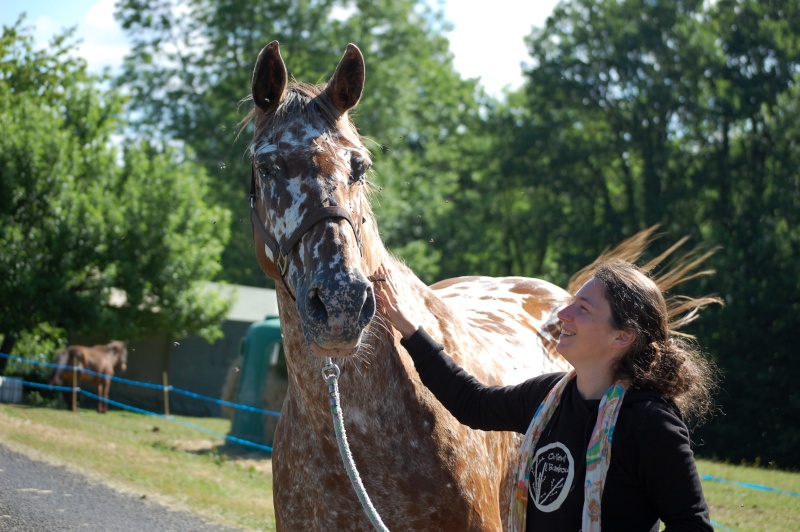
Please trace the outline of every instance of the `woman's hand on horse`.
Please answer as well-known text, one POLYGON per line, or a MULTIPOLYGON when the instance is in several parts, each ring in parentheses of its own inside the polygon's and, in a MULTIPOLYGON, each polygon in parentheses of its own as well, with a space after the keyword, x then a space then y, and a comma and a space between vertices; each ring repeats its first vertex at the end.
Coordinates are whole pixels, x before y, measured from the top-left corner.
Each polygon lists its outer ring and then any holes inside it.
POLYGON ((397 290, 393 282, 389 271, 385 265, 381 265, 378 269, 376 273, 385 279, 377 284, 376 291, 375 290, 379 312, 388 319, 391 324, 399 331, 404 339, 409 337, 419 328, 409 318, 409 314, 400 301, 397 290))

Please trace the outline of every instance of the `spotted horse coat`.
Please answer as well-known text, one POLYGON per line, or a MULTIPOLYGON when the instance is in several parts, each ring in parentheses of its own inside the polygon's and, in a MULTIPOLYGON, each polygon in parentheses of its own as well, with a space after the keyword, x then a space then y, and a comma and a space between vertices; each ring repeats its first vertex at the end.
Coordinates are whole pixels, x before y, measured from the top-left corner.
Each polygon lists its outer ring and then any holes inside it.
POLYGON ((366 178, 372 160, 347 114, 361 98, 365 73, 363 56, 357 47, 350 44, 329 82, 321 87, 289 82, 277 40, 261 50, 253 75, 253 180, 252 215, 255 252, 261 268, 276 281, 289 384, 274 438, 273 471, 274 504, 278 531, 368 530, 372 527, 350 483, 337 448, 326 385, 320 374, 326 357, 332 357, 341 368, 339 386, 345 427, 354 460, 374 507, 389 530, 439 531, 502 530, 511 494, 512 468, 521 438, 513 433, 474 431, 456 421, 422 385, 396 333, 376 308, 371 277, 382 263, 387 264, 406 305, 431 335, 441 341, 455 360, 486 384, 513 384, 540 373, 566 369, 566 363, 553 350, 557 334, 554 313, 569 297, 566 291, 539 279, 464 277, 427 286, 383 247, 370 206, 366 178), (328 214, 320 219, 314 214, 327 209, 328 214))

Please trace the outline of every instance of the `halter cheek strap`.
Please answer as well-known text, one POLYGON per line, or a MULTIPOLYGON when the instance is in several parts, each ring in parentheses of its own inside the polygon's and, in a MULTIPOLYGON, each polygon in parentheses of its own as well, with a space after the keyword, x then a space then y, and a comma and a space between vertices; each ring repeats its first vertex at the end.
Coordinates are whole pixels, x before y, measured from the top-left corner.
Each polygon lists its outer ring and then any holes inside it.
POLYGON ((280 278, 293 300, 297 300, 286 280, 286 275, 288 271, 288 257, 292 250, 307 232, 319 222, 326 219, 344 219, 349 223, 356 237, 359 252, 363 254, 361 241, 358 230, 347 210, 337 205, 324 207, 313 212, 301 222, 285 242, 281 244, 270 234, 266 230, 255 205, 256 190, 255 179, 255 167, 251 174, 250 211, 251 223, 264 243, 270 250, 276 261, 280 278))

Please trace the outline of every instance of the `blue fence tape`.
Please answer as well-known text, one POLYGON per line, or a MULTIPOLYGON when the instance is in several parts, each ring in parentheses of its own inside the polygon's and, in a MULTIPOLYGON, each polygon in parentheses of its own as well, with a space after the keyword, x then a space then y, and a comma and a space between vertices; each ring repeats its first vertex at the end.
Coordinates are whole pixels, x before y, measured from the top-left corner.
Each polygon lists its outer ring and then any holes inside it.
MULTIPOLYGON (((206 396, 178 388, 168 386, 167 391, 214 403, 223 406, 228 406, 240 410, 278 417, 281 416, 279 412, 222 400, 206 396)), ((110 376, 111 380, 115 382, 158 390, 165 390, 163 385, 137 381, 115 376, 110 376)), ((3 353, 0 353, 0 357, 4 357, 13 360, 29 364, 55 368, 60 367, 56 364, 29 360, 19 357, 3 353)), ((60 366, 64 370, 76 370, 84 373, 104 378, 110 375, 100 373, 80 367, 72 366, 60 366)))
POLYGON ((279 412, 272 411, 231 402, 217 399, 205 396, 192 392, 169 386, 171 392, 182 394, 187 396, 204 400, 216 403, 220 405, 230 406, 242 410, 270 415, 278 417, 281 416, 279 412))
POLYGON ((72 387, 53 385, 36 383, 23 380, 21 381, 24 385, 36 388, 43 388, 52 390, 70 392, 72 391, 72 387))
MULTIPOLYGON (((272 447, 260 444, 221 433, 174 417, 152 412, 112 400, 108 398, 107 402, 112 405, 122 409, 171 421, 177 422, 194 429, 219 437, 249 446, 272 452, 272 447)), ((84 395, 102 401, 107 401, 96 394, 83 390, 79 391, 84 395)))
MULTIPOLYGON (((167 416, 128 405, 110 399, 106 400, 88 391, 78 388, 78 392, 89 397, 111 404, 119 408, 141 414, 148 415, 177 422, 189 427, 247 446, 270 452, 274 451, 272 447, 218 432, 171 416, 167 416)), ((277 412, 225 401, 168 386, 167 391, 179 393, 195 398, 233 407, 242 410, 276 416, 281 415, 277 412)), ((44 388, 59 391, 69 392, 74 389, 70 386, 64 386, 36 383, 23 380, 22 384, 36 388, 44 388)), ((111 376, 111 380, 158 390, 163 390, 164 386, 111 376)), ((55 368, 60 367, 56 364, 29 360, 4 353, 0 353, 0 357, 3 357, 25 363, 55 368)), ((106 378, 107 375, 73 366, 62 366, 66 370, 75 370, 106 378)))
POLYGON ((730 529, 712 520, 710 522, 712 526, 716 529, 720 529, 724 532, 736 532, 732 529, 730 529))
POLYGON ((737 481, 706 475, 701 475, 702 479, 715 481, 734 484, 739 486, 766 491, 784 494, 797 497, 800 497, 800 493, 764 486, 756 484, 737 481))

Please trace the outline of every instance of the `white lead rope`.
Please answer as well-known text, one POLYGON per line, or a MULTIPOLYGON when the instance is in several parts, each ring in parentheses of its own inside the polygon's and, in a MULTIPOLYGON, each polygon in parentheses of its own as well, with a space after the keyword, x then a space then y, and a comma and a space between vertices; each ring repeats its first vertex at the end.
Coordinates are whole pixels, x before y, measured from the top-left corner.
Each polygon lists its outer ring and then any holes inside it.
POLYGON ((364 510, 375 529, 381 532, 389 532, 372 504, 360 478, 347 442, 344 425, 342 412, 339 406, 338 378, 340 374, 340 368, 333 363, 331 358, 326 358, 326 364, 322 370, 322 375, 329 388, 331 411, 339 450, 348 475, 364 510))

